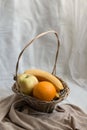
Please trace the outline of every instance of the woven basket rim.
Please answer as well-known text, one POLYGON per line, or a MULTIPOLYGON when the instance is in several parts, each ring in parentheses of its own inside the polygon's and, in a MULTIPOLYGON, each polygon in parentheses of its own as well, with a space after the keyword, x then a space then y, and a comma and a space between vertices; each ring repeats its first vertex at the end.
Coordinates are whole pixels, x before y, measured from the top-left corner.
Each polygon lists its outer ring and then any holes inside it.
POLYGON ((60 95, 64 97, 61 97, 56 100, 48 101, 43 101, 36 98, 32 96, 23 94, 24 93, 19 92, 16 86, 17 86, 16 83, 16 81, 13 85, 12 88, 13 92, 17 94, 18 95, 20 95, 24 97, 25 98, 32 98, 30 99, 35 100, 41 103, 51 103, 52 102, 57 103, 63 101, 66 97, 67 99, 67 97, 69 94, 70 90, 68 86, 65 82, 66 81, 64 81, 60 78, 56 76, 62 83, 63 87, 64 87, 63 91, 66 91, 62 94, 64 95, 60 95))

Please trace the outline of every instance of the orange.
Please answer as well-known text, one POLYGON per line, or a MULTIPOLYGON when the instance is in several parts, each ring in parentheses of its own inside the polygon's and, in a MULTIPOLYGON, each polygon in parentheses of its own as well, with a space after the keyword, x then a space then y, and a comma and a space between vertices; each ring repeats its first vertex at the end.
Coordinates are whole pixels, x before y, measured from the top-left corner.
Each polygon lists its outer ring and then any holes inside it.
POLYGON ((53 99, 56 95, 56 89, 54 85, 50 82, 46 81, 42 81, 37 84, 36 85, 33 89, 33 96, 41 100, 45 101, 49 101, 53 100, 53 99))

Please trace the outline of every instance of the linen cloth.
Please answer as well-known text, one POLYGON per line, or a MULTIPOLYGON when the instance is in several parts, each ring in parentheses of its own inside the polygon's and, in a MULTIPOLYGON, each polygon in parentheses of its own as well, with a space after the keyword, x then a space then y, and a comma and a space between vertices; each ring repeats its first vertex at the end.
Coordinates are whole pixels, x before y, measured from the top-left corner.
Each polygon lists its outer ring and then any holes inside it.
POLYGON ((70 104, 64 104, 60 106, 66 111, 62 112, 59 112, 55 110, 51 113, 44 113, 36 111, 29 107, 29 105, 26 101, 25 103, 24 99, 20 97, 22 96, 12 95, 11 95, 0 102, 0 130, 87 130, 87 114, 86 114, 78 107, 74 105, 70 104))

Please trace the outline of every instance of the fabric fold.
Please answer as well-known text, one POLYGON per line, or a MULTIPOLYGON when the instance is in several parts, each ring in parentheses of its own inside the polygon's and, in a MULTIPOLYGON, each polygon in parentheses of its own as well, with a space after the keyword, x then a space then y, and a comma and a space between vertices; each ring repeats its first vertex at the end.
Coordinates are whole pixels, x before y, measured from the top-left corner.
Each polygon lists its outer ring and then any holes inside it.
POLYGON ((57 112, 56 109, 51 113, 47 113, 39 112, 29 107, 29 104, 20 96, 14 94, 6 98, 1 101, 0 102, 0 130, 9 130, 7 129, 16 130, 47 130, 47 129, 51 130, 55 129, 53 130, 87 130, 87 114, 83 112, 80 108, 74 105, 70 104, 63 104, 58 108, 63 108, 61 109, 65 111, 57 112))

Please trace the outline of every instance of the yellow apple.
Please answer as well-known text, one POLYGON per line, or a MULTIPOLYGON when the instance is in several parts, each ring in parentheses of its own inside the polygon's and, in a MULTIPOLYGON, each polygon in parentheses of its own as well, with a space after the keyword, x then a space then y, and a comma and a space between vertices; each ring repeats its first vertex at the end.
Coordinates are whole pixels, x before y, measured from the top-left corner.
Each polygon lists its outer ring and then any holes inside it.
POLYGON ((18 78, 18 83, 20 87, 20 91, 24 93, 25 94, 30 95, 32 92, 34 86, 39 82, 37 78, 33 75, 25 74, 26 73, 19 75, 18 78))

